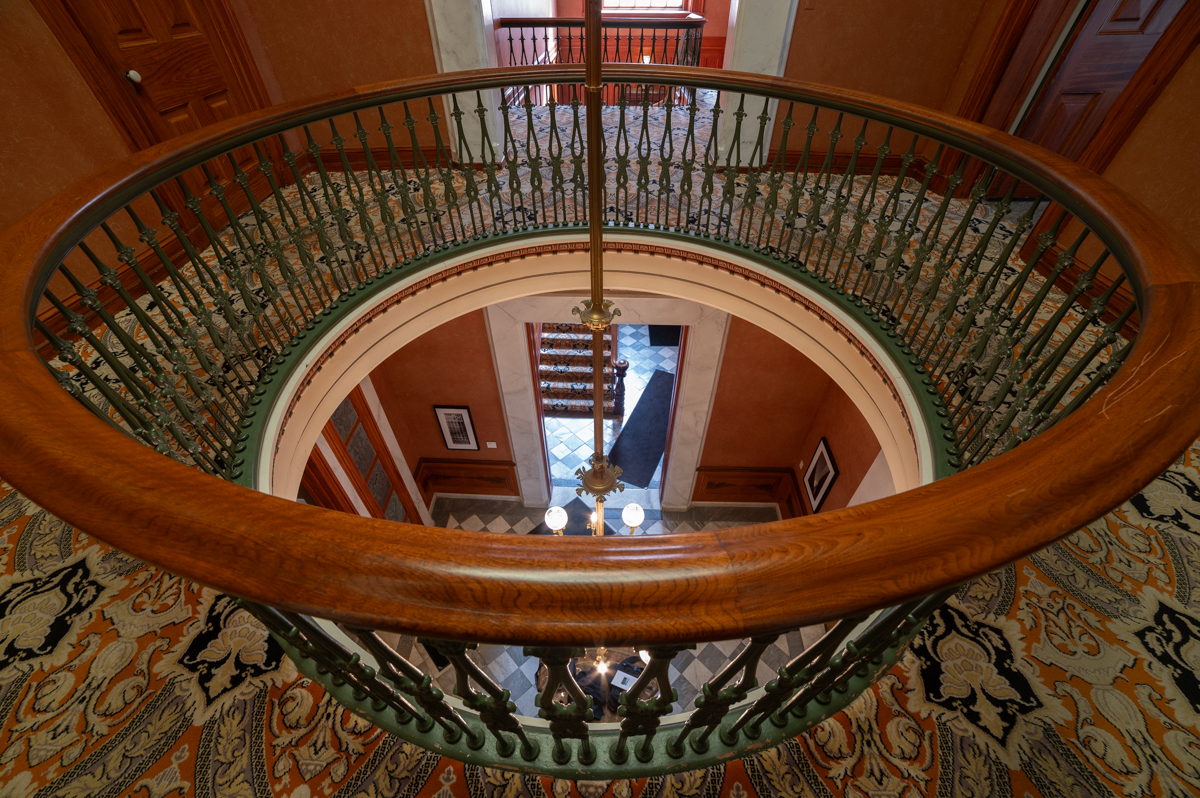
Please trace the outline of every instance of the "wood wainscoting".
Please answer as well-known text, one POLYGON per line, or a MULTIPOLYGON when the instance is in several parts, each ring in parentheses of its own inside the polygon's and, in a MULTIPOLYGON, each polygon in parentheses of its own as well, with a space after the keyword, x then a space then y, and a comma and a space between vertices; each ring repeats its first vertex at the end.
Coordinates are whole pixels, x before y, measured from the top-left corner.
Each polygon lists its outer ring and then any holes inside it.
POLYGON ((699 67, 722 69, 724 65, 724 56, 726 45, 726 37, 703 37, 701 41, 700 58, 699 67))
POLYGON ((422 458, 418 462, 414 477, 418 487, 428 506, 432 506, 434 494, 473 494, 487 496, 521 496, 514 462, 505 461, 422 458))
POLYGON ((774 503, 778 505, 781 517, 785 519, 803 516, 806 512, 800 493, 800 488, 794 469, 785 468, 715 467, 702 466, 697 469, 697 478, 692 498, 692 502, 749 503, 774 503))

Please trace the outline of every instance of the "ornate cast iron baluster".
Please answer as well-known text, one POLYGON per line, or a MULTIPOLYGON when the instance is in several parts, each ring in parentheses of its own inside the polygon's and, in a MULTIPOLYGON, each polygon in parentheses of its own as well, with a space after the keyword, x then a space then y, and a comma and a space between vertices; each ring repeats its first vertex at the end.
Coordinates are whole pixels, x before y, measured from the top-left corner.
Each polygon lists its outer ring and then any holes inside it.
POLYGON ((695 645, 681 646, 649 647, 650 661, 633 685, 621 695, 618 715, 623 718, 617 740, 609 750, 610 758, 615 764, 624 764, 628 759, 627 744, 628 739, 641 736, 644 740, 635 749, 635 755, 640 762, 649 762, 653 757, 653 739, 663 717, 670 714, 672 706, 678 699, 678 692, 670 685, 669 674, 670 663, 679 652, 695 645), (658 686, 658 696, 643 701, 641 697, 652 681, 658 686))
POLYGON ((477 644, 437 640, 428 640, 421 638, 420 642, 434 647, 450 661, 455 670, 456 680, 455 694, 462 698, 464 705, 478 713, 482 722, 495 738, 499 755, 507 760, 516 750, 517 746, 507 735, 511 734, 519 740, 522 760, 531 761, 536 760, 540 747, 538 743, 529 739, 516 713, 516 705, 510 700, 510 691, 499 686, 467 655, 467 650, 476 648, 477 644), (484 692, 480 693, 472 688, 471 681, 481 686, 484 692))
POLYGON ((597 752, 590 739, 588 727, 585 719, 592 711, 592 699, 584 694, 570 673, 569 662, 574 657, 583 656, 583 648, 560 648, 524 647, 525 656, 539 657, 547 669, 546 685, 537 695, 535 702, 539 708, 538 716, 547 721, 554 740, 553 760, 558 764, 563 765, 570 761, 572 750, 565 740, 576 739, 581 740, 577 760, 584 766, 595 763, 597 752), (562 703, 557 700, 560 688, 566 700, 562 703))
POLYGON ((683 745, 694 730, 703 729, 689 744, 696 753, 703 754, 709 749, 708 737, 718 728, 733 706, 745 700, 749 693, 758 683, 756 673, 760 657, 779 638, 778 634, 752 638, 745 647, 702 687, 702 694, 696 700, 696 709, 692 711, 680 732, 666 747, 667 754, 677 759, 684 755, 683 745), (740 674, 738 681, 726 688, 727 683, 740 674))
MULTIPOLYGON (((396 149, 391 133, 394 128, 387 120, 384 108, 379 106, 380 123, 379 130, 384 134, 389 156, 389 170, 392 182, 400 201, 400 207, 413 249, 415 258, 429 251, 436 245, 436 241, 427 242, 421 228, 418 209, 413 201, 408 174, 396 149)), ((431 218, 428 226, 432 232, 433 226, 431 218)))

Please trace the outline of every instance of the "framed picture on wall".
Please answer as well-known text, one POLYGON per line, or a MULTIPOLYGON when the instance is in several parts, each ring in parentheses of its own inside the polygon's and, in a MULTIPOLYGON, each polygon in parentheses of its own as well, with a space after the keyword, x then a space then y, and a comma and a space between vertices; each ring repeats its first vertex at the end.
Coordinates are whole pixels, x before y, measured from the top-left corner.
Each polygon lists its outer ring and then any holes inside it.
POLYGON ((808 500, 813 513, 818 512, 824 500, 839 474, 835 461, 831 453, 826 439, 822 437, 815 451, 805 472, 803 481, 808 500))
POLYGON ((434 410, 447 448, 453 450, 478 450, 479 446, 468 406, 435 406, 434 410))

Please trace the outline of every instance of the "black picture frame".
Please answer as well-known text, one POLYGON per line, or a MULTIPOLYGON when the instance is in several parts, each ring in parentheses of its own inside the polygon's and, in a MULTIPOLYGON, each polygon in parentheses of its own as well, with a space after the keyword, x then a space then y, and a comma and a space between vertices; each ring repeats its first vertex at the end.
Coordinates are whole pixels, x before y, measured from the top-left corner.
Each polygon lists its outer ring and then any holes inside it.
POLYGON ((804 487, 812 513, 818 512, 839 474, 836 462, 833 456, 826 438, 822 437, 817 446, 805 472, 803 480, 804 487))
POLYGON ((435 415, 447 449, 452 450, 480 450, 478 440, 468 406, 434 406, 435 415))

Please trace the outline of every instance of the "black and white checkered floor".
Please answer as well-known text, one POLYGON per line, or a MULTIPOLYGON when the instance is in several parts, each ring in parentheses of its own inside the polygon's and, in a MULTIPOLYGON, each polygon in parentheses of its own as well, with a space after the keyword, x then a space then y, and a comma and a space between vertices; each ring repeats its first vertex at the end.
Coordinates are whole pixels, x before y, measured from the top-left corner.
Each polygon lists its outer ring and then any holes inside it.
MULTIPOLYGON (((481 644, 468 655, 503 688, 509 690, 519 714, 536 717, 537 674, 539 663, 538 658, 525 656, 521 647, 481 644)), ((673 705, 672 713, 690 710, 703 685, 742 649, 747 641, 733 640, 697 644, 695 649, 682 651, 672 661, 669 672, 670 683, 678 692, 678 701, 673 705)), ((824 631, 819 625, 780 636, 764 653, 759 663, 756 674, 760 685, 765 684, 777 675, 778 668, 818 639, 824 631)), ((453 667, 440 669, 414 637, 402 636, 394 646, 398 653, 434 677, 436 685, 448 694, 453 694, 455 680, 453 667)))
MULTIPOLYGON (((744 505, 696 505, 685 511, 663 511, 659 499, 661 463, 648 489, 629 488, 609 498, 610 523, 620 536, 631 532, 620 524, 620 507, 637 501, 645 510, 645 521, 635 534, 657 534, 708 530, 776 520, 780 517, 775 507, 744 505)), ((526 535, 543 520, 543 508, 526 508, 520 501, 438 497, 431 508, 434 525, 450 528, 526 535)), ((574 498, 578 482, 574 473, 592 453, 592 423, 590 419, 546 418, 545 426, 552 483, 552 503, 562 506, 574 498)), ((619 325, 619 356, 630 362, 626 378, 626 418, 630 415, 656 368, 675 373, 679 347, 650 347, 647 325, 619 325)), ((481 645, 471 655, 511 696, 522 714, 534 716, 538 659, 525 656, 521 647, 481 645)), ((691 707, 703 684, 739 651, 746 641, 723 641, 699 644, 695 650, 681 652, 671 664, 671 682, 679 694, 675 712, 691 707)), ((824 630, 814 627, 782 636, 765 652, 758 669, 760 684, 774 677, 777 668, 818 637, 824 630)), ((410 637, 402 637, 396 647, 400 654, 436 676, 438 685, 449 693, 453 688, 453 668, 440 671, 422 646, 410 637)), ((606 451, 620 431, 620 421, 605 421, 606 451)))

